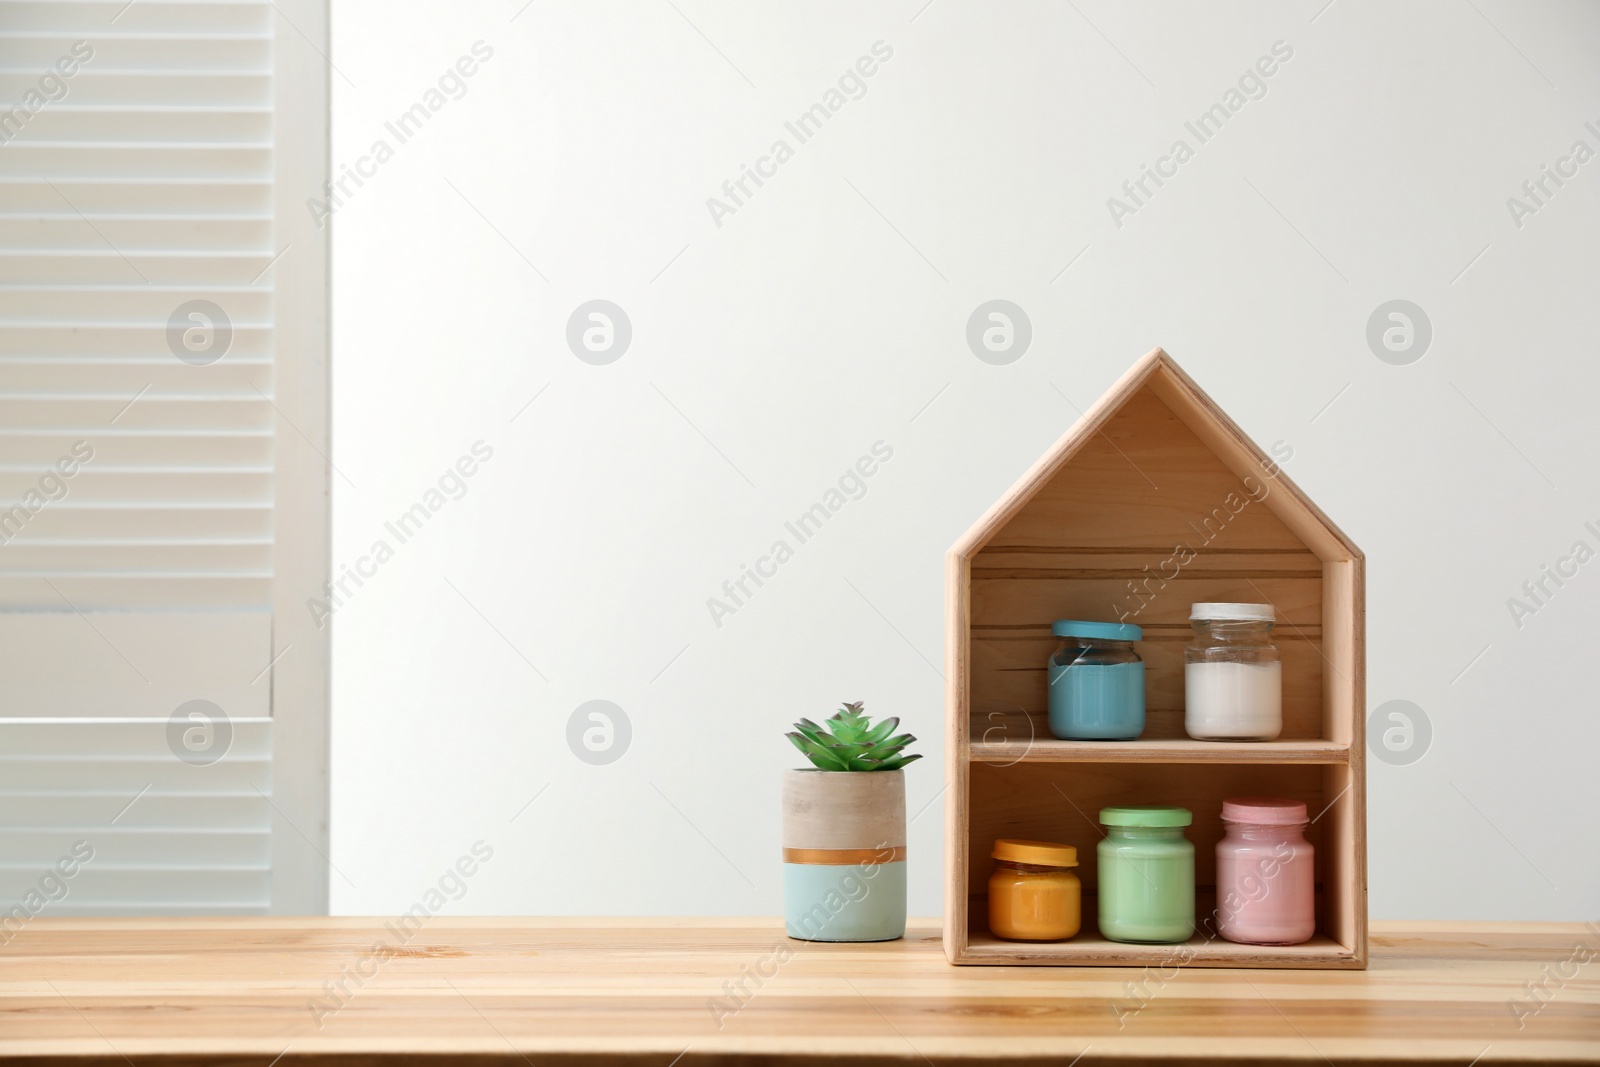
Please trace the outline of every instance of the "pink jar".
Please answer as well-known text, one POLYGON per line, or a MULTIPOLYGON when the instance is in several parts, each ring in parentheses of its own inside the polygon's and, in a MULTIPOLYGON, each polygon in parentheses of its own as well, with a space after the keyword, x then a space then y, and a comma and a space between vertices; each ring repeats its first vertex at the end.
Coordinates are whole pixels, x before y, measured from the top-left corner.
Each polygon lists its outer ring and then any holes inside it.
POLYGON ((1245 944, 1278 945, 1298 944, 1309 940, 1315 932, 1314 849, 1304 838, 1308 810, 1303 802, 1274 798, 1225 799, 1222 808, 1225 836, 1216 847, 1217 931, 1226 940, 1245 944))

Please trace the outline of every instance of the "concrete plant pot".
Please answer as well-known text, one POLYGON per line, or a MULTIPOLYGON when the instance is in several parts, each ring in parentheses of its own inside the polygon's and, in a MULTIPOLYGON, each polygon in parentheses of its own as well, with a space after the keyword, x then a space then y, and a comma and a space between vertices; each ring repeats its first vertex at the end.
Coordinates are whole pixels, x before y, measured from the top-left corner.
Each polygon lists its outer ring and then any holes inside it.
POLYGON ((906 843, 904 771, 829 771, 807 768, 785 770, 783 784, 783 830, 786 931, 790 937, 811 941, 862 942, 893 940, 904 936, 906 919, 906 843))

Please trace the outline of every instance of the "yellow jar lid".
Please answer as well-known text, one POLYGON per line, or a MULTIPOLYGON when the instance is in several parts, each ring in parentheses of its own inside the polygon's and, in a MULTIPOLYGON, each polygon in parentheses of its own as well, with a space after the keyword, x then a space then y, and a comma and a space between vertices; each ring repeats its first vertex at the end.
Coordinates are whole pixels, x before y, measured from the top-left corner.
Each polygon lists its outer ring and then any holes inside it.
POLYGON ((1017 839, 996 839, 991 858, 1004 861, 1045 866, 1064 867, 1074 867, 1078 865, 1077 851, 1074 846, 1052 842, 1017 839))

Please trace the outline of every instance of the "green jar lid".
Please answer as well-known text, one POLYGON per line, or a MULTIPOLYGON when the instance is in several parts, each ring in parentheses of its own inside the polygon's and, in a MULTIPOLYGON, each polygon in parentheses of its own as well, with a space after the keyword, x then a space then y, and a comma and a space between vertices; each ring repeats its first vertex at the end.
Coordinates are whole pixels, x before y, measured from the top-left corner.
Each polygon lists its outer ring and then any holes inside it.
POLYGON ((1117 827, 1184 827, 1192 824, 1192 814, 1187 808, 1149 805, 1107 807, 1100 810, 1099 820, 1102 825, 1117 827))

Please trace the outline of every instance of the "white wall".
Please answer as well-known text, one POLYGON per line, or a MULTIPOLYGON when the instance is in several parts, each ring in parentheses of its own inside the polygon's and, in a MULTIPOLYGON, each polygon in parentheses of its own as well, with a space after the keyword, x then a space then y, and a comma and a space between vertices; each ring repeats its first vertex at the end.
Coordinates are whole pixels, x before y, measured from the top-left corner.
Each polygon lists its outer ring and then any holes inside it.
MULTIPOLYGON (((1600 904, 1594 682, 1600 562, 1589 563, 1518 627, 1506 602, 1580 539, 1600 550, 1593 341, 1600 161, 1590 161, 1518 226, 1506 201, 1581 140, 1600 151, 1600 9, 1577 3, 1255 3, 1222 7, 971 3, 817 4, 483 2, 406 7, 350 0, 335 5, 335 161, 354 167, 380 138, 397 150, 335 210, 335 561, 355 566, 379 538, 397 549, 334 614, 333 910, 390 913, 413 903, 478 839, 495 850, 451 908, 462 912, 771 914, 779 910, 778 769, 798 762, 782 731, 849 698, 905 718, 928 758, 907 771, 913 813, 941 791, 942 553, 972 521, 1139 354, 1164 345, 1258 441, 1291 443, 1290 473, 1369 554, 1369 704, 1409 699, 1432 721, 1431 748, 1410 766, 1370 761, 1371 898, 1374 917, 1593 918, 1600 904), (894 453, 847 506, 736 614, 715 625, 706 603, 879 440, 894 453), (964 340, 968 315, 995 297, 1016 302, 1032 321, 1032 347, 1010 366, 980 362, 964 340), (578 360, 564 341, 569 314, 595 297, 625 308, 634 335, 622 358, 601 367, 578 360), (1390 366, 1368 349, 1367 318, 1392 298, 1424 308, 1434 337, 1420 362, 1390 366), (625 708, 633 739, 619 762, 589 766, 568 749, 568 716, 595 698, 625 708), (1209 144, 1184 129, 1280 40, 1294 53, 1209 144), (894 53, 808 144, 784 129, 881 40, 894 53), (480 440, 494 453, 405 545, 384 530, 480 440), (493 54, 405 145, 385 129, 481 39, 493 54), (1106 202, 1181 137, 1195 156, 1118 227, 1106 202), (794 156, 719 227, 706 201, 782 137, 794 156)), ((932 803, 911 827, 913 913, 940 910, 942 804, 932 803)))

